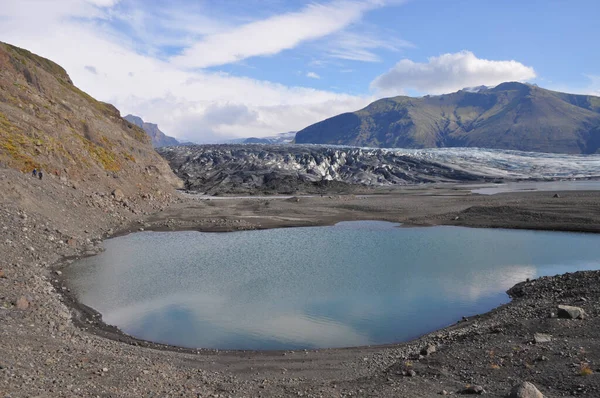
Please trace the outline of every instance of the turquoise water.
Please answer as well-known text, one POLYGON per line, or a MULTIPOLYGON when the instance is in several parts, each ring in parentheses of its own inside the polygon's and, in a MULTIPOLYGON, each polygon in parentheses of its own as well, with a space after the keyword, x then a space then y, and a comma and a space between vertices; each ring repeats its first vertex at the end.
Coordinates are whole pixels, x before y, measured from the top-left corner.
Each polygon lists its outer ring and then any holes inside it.
POLYGON ((99 311, 105 321, 138 338, 193 348, 244 349, 296 349, 369 345, 405 341, 455 322, 462 317, 485 312, 509 300, 505 291, 517 282, 544 275, 600 268, 600 236, 589 234, 451 227, 399 228, 397 224, 372 221, 342 222, 330 227, 293 228, 225 233, 175 232, 143 232, 107 240, 104 253, 74 263, 66 272, 71 287, 83 303, 99 311))

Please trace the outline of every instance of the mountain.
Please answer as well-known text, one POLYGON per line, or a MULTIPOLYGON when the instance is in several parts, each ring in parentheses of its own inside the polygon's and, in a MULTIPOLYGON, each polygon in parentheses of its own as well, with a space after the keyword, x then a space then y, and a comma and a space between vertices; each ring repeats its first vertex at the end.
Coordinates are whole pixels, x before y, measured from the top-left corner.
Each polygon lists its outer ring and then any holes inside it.
POLYGON ((34 168, 43 170, 47 177, 92 188, 121 189, 126 196, 130 194, 138 197, 144 192, 158 191, 167 192, 171 186, 181 184, 164 160, 155 152, 143 130, 124 120, 114 106, 96 100, 75 86, 64 69, 55 63, 23 49, 0 42, 0 166, 31 173, 34 168))
POLYGON ((149 123, 143 121, 140 117, 130 114, 126 116, 125 115, 124 119, 143 129, 146 133, 150 136, 153 147, 174 146, 180 144, 178 140, 172 137, 166 135, 159 129, 157 124, 149 123))
POLYGON ((231 144, 288 144, 293 142, 296 134, 295 130, 290 132, 280 133, 276 135, 272 136, 264 137, 254 137, 235 139, 227 141, 226 143, 231 144))
POLYGON ((474 147, 560 153, 583 154, 599 153, 600 144, 600 97, 561 93, 522 83, 511 82, 501 84, 493 88, 479 87, 444 95, 415 98, 402 96, 378 100, 359 111, 339 115, 309 126, 297 133, 296 143, 332 144, 377 147, 428 148, 445 147, 474 147))

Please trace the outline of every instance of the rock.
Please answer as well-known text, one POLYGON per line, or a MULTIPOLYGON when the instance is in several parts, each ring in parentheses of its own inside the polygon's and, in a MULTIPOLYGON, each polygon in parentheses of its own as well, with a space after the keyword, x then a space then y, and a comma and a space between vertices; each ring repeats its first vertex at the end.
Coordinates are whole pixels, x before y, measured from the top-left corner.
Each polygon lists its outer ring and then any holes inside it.
POLYGON ((117 188, 111 192, 111 194, 115 200, 120 201, 122 201, 123 200, 125 196, 121 189, 117 188))
POLYGON ((425 347, 421 349, 420 354, 424 356, 426 356, 430 355, 435 352, 436 352, 436 348, 435 345, 430 344, 425 347))
POLYGON ((442 390, 439 394, 439 395, 443 395, 444 396, 448 395, 448 392, 446 390, 442 390))
POLYGON ((418 374, 413 369, 409 369, 403 372, 404 376, 413 377, 414 377, 418 374))
POLYGON ((485 393, 485 391, 483 387, 478 385, 470 385, 466 387, 461 391, 460 392, 461 394, 474 395, 481 395, 485 393))
POLYGON ((563 305, 559 305, 558 308, 558 317, 560 318, 571 319, 584 319, 586 314, 585 313, 585 312, 582 308, 578 307, 563 305))
POLYGON ((2 270, 0 270, 0 279, 6 279, 7 277, 4 271, 2 270))
POLYGON ((555 193, 553 197, 556 198, 560 198, 560 196, 557 192, 556 195, 555 193))
POLYGON ((552 336, 548 334, 539 333, 535 333, 534 336, 534 341, 536 344, 547 343, 552 341, 552 336))
POLYGON ((30 304, 30 303, 26 298, 22 296, 16 301, 16 305, 17 309, 22 310, 26 310, 29 308, 30 304))
POLYGON ((508 398, 544 398, 544 395, 537 389, 535 385, 529 382, 523 382, 514 386, 509 394, 508 398))
POLYGON ((62 272, 58 270, 54 273, 57 273, 55 274, 59 276, 62 275, 62 272))

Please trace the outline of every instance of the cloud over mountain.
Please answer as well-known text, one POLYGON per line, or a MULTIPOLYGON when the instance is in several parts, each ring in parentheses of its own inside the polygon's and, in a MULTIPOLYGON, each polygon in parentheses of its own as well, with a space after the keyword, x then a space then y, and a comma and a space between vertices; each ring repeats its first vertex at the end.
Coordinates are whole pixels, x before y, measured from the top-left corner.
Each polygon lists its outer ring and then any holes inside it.
POLYGON ((537 77, 534 69, 514 60, 502 61, 497 61, 477 58, 471 51, 462 51, 455 53, 449 53, 434 57, 430 57, 426 63, 420 63, 407 59, 403 59, 387 72, 377 77, 371 84, 372 89, 385 95, 394 95, 410 89, 429 94, 441 94, 456 91, 462 88, 483 85, 494 86, 507 81, 527 81, 537 77))

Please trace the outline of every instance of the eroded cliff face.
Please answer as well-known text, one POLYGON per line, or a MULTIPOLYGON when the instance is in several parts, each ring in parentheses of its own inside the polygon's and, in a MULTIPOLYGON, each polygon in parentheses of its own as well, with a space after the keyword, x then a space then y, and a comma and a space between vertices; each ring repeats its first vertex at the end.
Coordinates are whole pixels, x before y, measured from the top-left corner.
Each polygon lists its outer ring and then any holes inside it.
POLYGON ((330 191, 332 187, 343 185, 375 187, 446 181, 472 181, 483 180, 485 176, 454 169, 437 163, 385 150, 353 148, 335 148, 319 146, 281 145, 205 145, 159 148, 159 152, 169 163, 178 176, 185 181, 186 188, 194 191, 210 193, 285 193, 330 191))
POLYGON ((98 101, 74 86, 65 70, 53 62, 25 50, 0 42, 0 165, 29 173, 35 168, 43 170, 45 175, 69 184, 101 188, 104 192, 119 188, 126 196, 157 192, 167 192, 182 183, 171 171, 168 165, 153 149, 149 139, 143 130, 121 118, 119 111, 112 105, 98 101))

